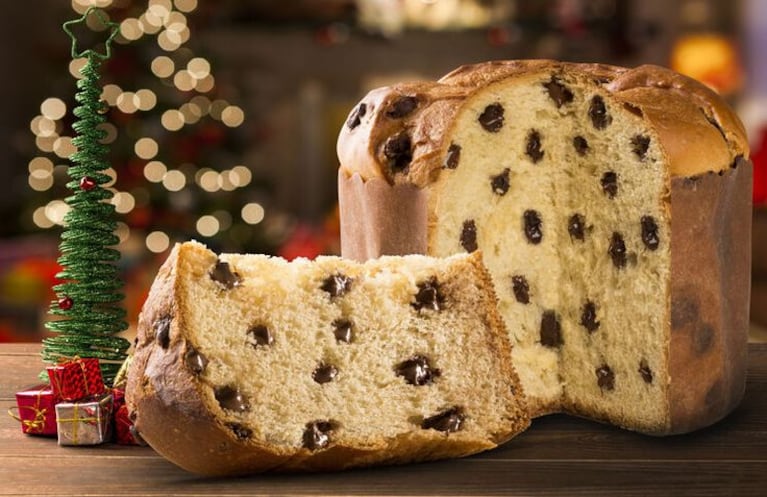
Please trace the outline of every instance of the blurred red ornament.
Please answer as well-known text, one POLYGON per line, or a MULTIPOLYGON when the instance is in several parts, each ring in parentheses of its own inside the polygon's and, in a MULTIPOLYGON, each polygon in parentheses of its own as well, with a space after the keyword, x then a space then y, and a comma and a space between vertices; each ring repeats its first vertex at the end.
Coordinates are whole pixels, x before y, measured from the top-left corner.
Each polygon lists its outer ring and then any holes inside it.
POLYGON ((73 306, 73 301, 70 297, 66 296, 61 298, 58 301, 58 305, 59 309, 64 310, 70 310, 73 306))
POLYGON ((753 201, 755 205, 767 204, 767 124, 760 131, 757 147, 751 157, 753 164, 753 201))
POLYGON ((80 180, 79 184, 80 188, 85 191, 89 191, 96 187, 96 181, 92 178, 88 176, 85 176, 80 180))

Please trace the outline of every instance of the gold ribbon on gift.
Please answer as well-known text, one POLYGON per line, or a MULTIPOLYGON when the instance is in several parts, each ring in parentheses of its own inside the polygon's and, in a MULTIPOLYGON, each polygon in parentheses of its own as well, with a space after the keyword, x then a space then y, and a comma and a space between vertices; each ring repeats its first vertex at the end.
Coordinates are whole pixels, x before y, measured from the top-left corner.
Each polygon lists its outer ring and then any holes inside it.
MULTIPOLYGON (((62 367, 70 363, 74 363, 79 365, 83 376, 83 381, 85 386, 86 394, 84 397, 92 394, 88 380, 87 370, 84 361, 77 355, 72 357, 62 356, 58 356, 58 366, 62 367)), ((52 379, 55 384, 54 387, 54 391, 61 395, 61 380, 59 374, 54 374, 52 379)))
POLYGON ((34 406, 19 406, 8 408, 8 414, 17 421, 21 422, 23 426, 27 428, 24 432, 28 433, 35 429, 34 433, 40 433, 43 431, 45 423, 45 416, 47 412, 47 408, 40 408, 40 404, 42 400, 43 389, 38 389, 36 401, 34 406), (20 411, 22 408, 32 410, 34 413, 34 418, 30 420, 21 419, 20 415, 13 414, 13 409, 20 411))
POLYGON ((11 417, 20 422, 25 428, 24 433, 39 433, 43 431, 45 423, 45 416, 47 412, 47 408, 39 409, 39 403, 38 406, 18 406, 9 408, 8 413, 11 417), (34 419, 23 419, 12 411, 15 409, 19 411, 22 409, 28 409, 34 411, 34 419))
MULTIPOLYGON (((100 418, 96 416, 84 417, 80 417, 80 405, 76 403, 73 403, 74 418, 57 418, 57 423, 73 423, 72 437, 71 438, 74 445, 79 445, 79 435, 78 431, 80 422, 85 422, 95 424, 100 421, 100 418)), ((96 411, 94 408, 94 414, 96 411)))

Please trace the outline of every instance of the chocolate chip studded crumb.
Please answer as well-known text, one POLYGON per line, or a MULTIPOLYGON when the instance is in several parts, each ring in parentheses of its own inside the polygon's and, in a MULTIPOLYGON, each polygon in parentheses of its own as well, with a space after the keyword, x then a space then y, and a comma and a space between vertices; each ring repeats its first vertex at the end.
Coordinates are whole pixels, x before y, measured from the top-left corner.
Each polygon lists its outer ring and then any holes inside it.
POLYGON ((354 110, 350 115, 346 123, 347 126, 351 131, 361 124, 361 118, 364 117, 367 111, 367 107, 365 103, 360 103, 354 110))
POLYGON ((655 220, 652 216, 643 216, 641 219, 641 225, 642 239, 645 246, 650 250, 656 250, 659 246, 658 226, 655 220))
POLYGON ((560 347, 563 343, 560 320, 554 310, 550 310, 543 311, 540 328, 540 341, 543 346, 554 348, 560 347))
POLYGON ((306 424, 303 436, 303 447, 313 451, 316 450, 322 449, 328 446, 331 440, 330 435, 336 427, 334 422, 330 421, 315 421, 306 424))
POLYGON ((625 267, 627 262, 627 253, 624 238, 619 232, 613 232, 609 246, 608 252, 612 259, 614 266, 619 269, 625 267))
POLYGON ((573 102, 574 96, 572 91, 563 84, 556 78, 552 76, 551 80, 542 85, 547 89, 549 96, 554 102, 558 108, 565 104, 573 102))
POLYGON ((501 173, 491 178, 491 188, 494 193, 500 196, 504 195, 508 192, 510 185, 509 176, 510 172, 510 168, 505 168, 501 173))
POLYGON ((486 131, 494 133, 499 131, 502 127, 504 123, 504 109, 502 105, 498 103, 494 103, 487 106, 478 118, 480 124, 486 131))
POLYGON ((265 325, 259 324, 251 327, 246 333, 248 341, 254 348, 261 346, 268 346, 272 344, 274 339, 272 334, 268 328, 265 325))
POLYGON ((387 159, 387 163, 393 173, 398 173, 405 172, 409 166, 412 159, 412 146, 411 139, 407 132, 402 131, 388 138, 384 145, 383 152, 384 157, 387 159))
POLYGON ((643 111, 638 107, 629 103, 624 103, 623 105, 624 109, 640 118, 643 117, 643 111))
POLYGON ((632 150, 637 156, 640 160, 644 160, 648 151, 650 143, 650 137, 643 135, 635 135, 631 140, 632 150))
POLYGON ((329 294, 332 299, 343 295, 351 289, 353 279, 341 273, 337 273, 326 278, 323 282, 320 288, 329 294))
POLYGON ((608 171, 603 174, 600 182, 602 187, 603 192, 611 199, 612 199, 617 195, 618 191, 618 178, 617 173, 612 171, 608 171))
POLYGON ((214 393, 215 397, 222 409, 238 412, 243 412, 250 409, 249 401, 236 386, 226 385, 215 389, 214 393))
POLYGON ((578 135, 573 138, 573 145, 577 153, 581 156, 585 156, 589 149, 589 145, 587 140, 582 136, 578 135))
POLYGON ((478 249, 477 240, 477 230, 475 221, 472 219, 464 221, 460 237, 460 242, 462 247, 468 252, 472 252, 478 249))
POLYGON ((415 110, 418 104, 418 99, 414 96, 401 96, 391 103, 386 111, 386 117, 393 119, 397 119, 405 117, 415 110))
POLYGON ((615 384, 615 377, 613 371, 608 365, 604 364, 596 369, 595 372, 597 379, 597 383, 601 390, 606 391, 604 390, 610 391, 614 390, 615 384))
POLYGON ((415 310, 428 309, 436 311, 441 310, 445 300, 439 289, 439 285, 436 279, 432 278, 431 280, 419 283, 418 286, 418 290, 415 297, 415 301, 411 305, 415 310))
POLYGON ((461 146, 457 144, 453 143, 449 146, 443 167, 449 169, 456 169, 459 163, 461 154, 461 146))
POLYGON ((395 368, 396 374, 403 377, 408 384, 419 386, 427 385, 433 382, 435 378, 441 375, 441 370, 432 367, 428 358, 422 355, 414 355, 414 356, 396 365, 395 368))
POLYGON ((541 243, 543 235, 542 230, 542 221, 538 212, 534 210, 526 210, 523 215, 524 223, 524 231, 529 243, 533 244, 537 244, 541 243))
POLYGON ((651 384, 653 381, 653 373, 645 359, 642 359, 640 362, 638 371, 645 383, 651 384))
POLYGON ((596 307, 595 303, 591 301, 587 301, 583 306, 581 315, 580 324, 590 333, 592 333, 598 329, 601 323, 596 319, 596 307))
POLYGON ((312 374, 314 381, 321 384, 329 383, 335 379, 339 372, 337 368, 333 365, 324 363, 320 363, 315 369, 312 374))
POLYGON ((448 433, 455 432, 461 430, 466 418, 462 408, 458 406, 454 406, 433 416, 424 419, 421 424, 421 428, 426 429, 432 429, 448 433))
POLYGON ((237 272, 232 271, 229 263, 220 261, 217 261, 213 269, 209 273, 210 278, 224 288, 230 290, 240 285, 242 280, 240 276, 237 272))
POLYGON ((608 113, 603 99, 600 95, 596 95, 591 99, 588 113, 592 123, 595 128, 600 130, 604 129, 612 122, 612 118, 608 113))
POLYGON ((584 241, 585 237, 585 220, 584 216, 578 213, 575 213, 569 218, 568 223, 568 231, 570 238, 575 240, 584 241))
POLYGON ((241 424, 237 423, 227 423, 227 427, 231 429, 237 439, 241 440, 245 440, 249 439, 252 435, 252 430, 241 424))
POLYGON ((158 343, 163 349, 167 349, 169 347, 170 339, 171 317, 168 315, 166 315, 157 320, 154 324, 153 328, 155 333, 155 337, 158 343))
POLYGON ((352 341, 352 333, 353 325, 351 321, 346 319, 337 319, 332 323, 334 328, 334 336, 338 342, 351 343, 352 341))
POLYGON ((187 368, 195 374, 198 375, 202 374, 205 370, 209 360, 201 353, 193 347, 188 345, 184 357, 184 362, 187 368))
POLYGON ((512 287, 515 298, 519 303, 526 304, 530 303, 529 289, 529 285, 525 277, 521 275, 513 275, 512 278, 512 287))
POLYGON ((526 149, 526 155, 532 159, 533 163, 537 163, 544 157, 544 152, 541 147, 541 137, 540 133, 536 130, 531 130, 528 134, 527 138, 526 149))

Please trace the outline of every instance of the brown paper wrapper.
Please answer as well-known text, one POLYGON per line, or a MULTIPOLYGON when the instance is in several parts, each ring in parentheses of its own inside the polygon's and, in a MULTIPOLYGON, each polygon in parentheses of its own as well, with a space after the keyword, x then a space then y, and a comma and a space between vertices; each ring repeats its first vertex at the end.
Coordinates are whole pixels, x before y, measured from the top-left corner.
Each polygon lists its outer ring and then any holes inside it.
POLYGON ((338 181, 341 239, 341 253, 343 257, 360 261, 387 255, 425 254, 427 249, 427 194, 421 189, 412 185, 391 185, 384 179, 375 178, 365 181, 356 173, 350 177, 339 168, 338 181))
POLYGON ((751 271, 752 162, 738 159, 733 167, 720 174, 709 173, 687 178, 674 178, 672 182, 671 207, 672 224, 671 245, 671 296, 670 393, 671 433, 683 433, 709 425, 719 420, 737 406, 744 394, 746 374, 751 271))

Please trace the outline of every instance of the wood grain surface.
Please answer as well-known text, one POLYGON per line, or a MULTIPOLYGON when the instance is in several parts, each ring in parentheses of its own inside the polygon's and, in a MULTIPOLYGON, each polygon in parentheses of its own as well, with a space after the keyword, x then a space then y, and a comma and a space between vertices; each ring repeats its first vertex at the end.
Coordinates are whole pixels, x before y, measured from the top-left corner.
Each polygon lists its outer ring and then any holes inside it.
MULTIPOLYGON (((463 496, 468 495, 591 496, 767 496, 767 344, 752 343, 749 352, 749 378, 744 401, 729 417, 712 427, 690 434, 665 438, 649 437, 561 414, 538 419, 529 430, 498 449, 464 459, 325 474, 261 475, 231 479, 203 478, 180 469, 155 454, 151 448, 108 444, 92 447, 59 447, 54 439, 23 435, 19 423, 4 413, 0 418, 0 495, 156 496, 365 495, 463 496)), ((15 405, 14 393, 35 383, 36 374, 42 369, 38 344, 0 344, 0 406, 4 410, 15 405)))

